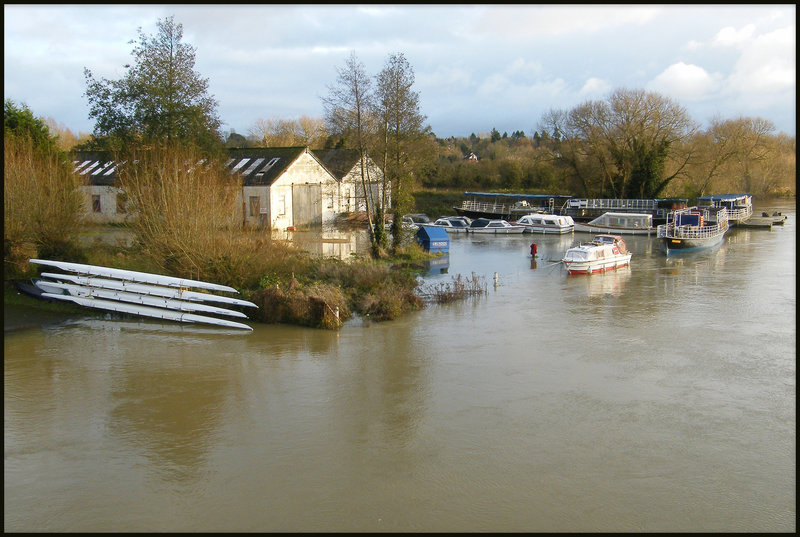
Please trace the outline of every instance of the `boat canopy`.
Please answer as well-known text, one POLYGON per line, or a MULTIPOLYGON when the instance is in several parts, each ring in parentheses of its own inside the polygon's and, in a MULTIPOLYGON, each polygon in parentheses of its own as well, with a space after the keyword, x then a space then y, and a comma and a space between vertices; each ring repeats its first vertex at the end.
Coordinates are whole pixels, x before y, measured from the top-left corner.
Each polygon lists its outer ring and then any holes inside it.
POLYGON ((607 212, 592 221, 589 224, 600 226, 614 228, 612 227, 623 228, 641 228, 646 229, 652 227, 653 219, 652 214, 634 213, 623 213, 607 212))
POLYGON ((465 196, 476 197, 507 198, 517 200, 535 200, 542 201, 540 200, 558 199, 567 200, 572 197, 568 195, 526 194, 500 193, 472 192, 465 192, 465 196))

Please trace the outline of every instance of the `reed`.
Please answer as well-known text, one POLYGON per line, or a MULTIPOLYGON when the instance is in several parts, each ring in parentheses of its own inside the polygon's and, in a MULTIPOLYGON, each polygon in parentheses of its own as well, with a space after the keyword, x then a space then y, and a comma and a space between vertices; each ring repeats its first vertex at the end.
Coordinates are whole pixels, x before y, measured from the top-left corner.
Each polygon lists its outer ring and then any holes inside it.
POLYGON ((73 173, 71 163, 60 153, 36 147, 29 136, 5 135, 4 140, 4 259, 6 278, 22 277, 31 272, 27 262, 30 257, 47 257, 80 260, 81 254, 78 244, 78 235, 83 226, 84 200, 79 188, 82 182, 77 175, 73 173))
POLYGON ((207 158, 194 149, 171 144, 165 144, 144 149, 136 149, 117 159, 123 163, 119 169, 119 185, 126 193, 134 216, 128 225, 142 251, 164 272, 191 278, 212 280, 235 286, 242 286, 243 277, 256 254, 255 239, 242 233, 237 211, 240 191, 239 179, 227 172, 219 161, 207 158))
POLYGON ((420 296, 428 301, 436 303, 448 303, 467 298, 484 295, 488 293, 488 287, 483 277, 477 275, 473 272, 470 277, 464 277, 460 274, 454 277, 448 282, 443 282, 428 284, 424 286, 420 289, 420 296))

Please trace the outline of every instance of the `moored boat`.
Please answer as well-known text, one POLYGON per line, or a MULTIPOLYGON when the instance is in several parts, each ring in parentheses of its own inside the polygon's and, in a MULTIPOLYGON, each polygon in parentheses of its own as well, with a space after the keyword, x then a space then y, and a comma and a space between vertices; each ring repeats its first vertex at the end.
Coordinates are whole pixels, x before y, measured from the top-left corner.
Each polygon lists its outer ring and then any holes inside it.
POLYGON ((653 218, 651 213, 627 213, 607 212, 602 215, 589 222, 576 222, 573 229, 577 232, 583 232, 612 234, 655 235, 657 229, 653 224, 653 218))
POLYGON ((524 230, 524 226, 510 224, 508 221, 500 219, 493 219, 480 218, 473 220, 467 231, 468 233, 489 234, 522 234, 524 230))
POLYGON ((588 198, 570 198, 557 213, 570 216, 577 222, 588 222, 608 212, 625 213, 652 214, 654 225, 666 222, 667 215, 671 211, 687 207, 688 199, 680 198, 645 199, 605 198, 592 199, 588 198))
POLYGON ((441 217, 437 219, 431 224, 425 224, 426 226, 443 227, 449 233, 466 233, 472 221, 470 218, 461 216, 450 216, 446 217, 441 217))
POLYGON ((703 196, 698 198, 698 207, 702 209, 707 207, 716 208, 725 208, 727 211, 729 225, 734 226, 745 222, 753 216, 753 202, 752 195, 748 194, 722 194, 718 195, 703 196))
POLYGON ((533 213, 523 216, 515 222, 510 222, 513 224, 525 226, 524 232, 529 233, 553 233, 560 234, 572 232, 575 225, 575 223, 571 217, 558 215, 539 213, 533 213))
POLYGON ((582 243, 567 250, 562 260, 570 274, 591 274, 595 272, 605 272, 629 265, 632 254, 627 248, 624 240, 621 236, 606 234, 597 234, 590 243, 582 243))
POLYGON ((661 242, 667 255, 674 253, 691 251, 720 244, 729 228, 727 209, 723 207, 690 207, 674 211, 668 215, 667 223, 657 226, 657 237, 661 242))
POLYGON ((483 218, 492 219, 503 219, 509 221, 513 221, 524 215, 536 211, 541 211, 556 215, 558 207, 571 198, 565 195, 536 195, 503 193, 465 192, 466 199, 462 202, 461 206, 453 207, 459 216, 466 216, 473 219, 483 218))

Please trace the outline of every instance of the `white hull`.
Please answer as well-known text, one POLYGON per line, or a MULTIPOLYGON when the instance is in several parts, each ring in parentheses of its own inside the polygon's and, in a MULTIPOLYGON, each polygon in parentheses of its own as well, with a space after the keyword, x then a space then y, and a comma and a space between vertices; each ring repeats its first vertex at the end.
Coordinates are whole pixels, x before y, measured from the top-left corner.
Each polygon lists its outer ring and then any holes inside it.
POLYGON ((540 234, 564 234, 569 233, 573 231, 573 227, 571 226, 566 227, 534 226, 526 226, 524 230, 525 233, 540 234))
POLYGON ((605 258, 601 260, 564 262, 570 274, 590 274, 598 272, 605 272, 630 265, 632 253, 623 254, 609 258, 605 258))
POLYGON ((524 228, 520 227, 518 228, 470 228, 467 233, 476 234, 490 234, 495 235, 502 234, 523 234, 524 228))
POLYGON ((82 306, 86 307, 142 316, 188 323, 201 323, 240 329, 253 330, 250 326, 238 322, 160 308, 130 304, 111 300, 50 293, 43 293, 42 296, 65 301, 70 301, 82 306))
POLYGON ((201 281, 173 277, 148 273, 82 264, 48 260, 30 259, 29 262, 55 267, 65 271, 85 275, 118 279, 133 282, 180 288, 198 288, 216 291, 239 293, 236 289, 228 286, 201 281))
POLYGON ((143 295, 149 295, 182 300, 213 302, 249 307, 259 307, 255 304, 244 300, 169 287, 161 287, 154 285, 131 283, 119 280, 113 280, 101 278, 51 273, 41 273, 43 277, 65 280, 89 287, 106 289, 143 295))
POLYGON ((242 318, 248 318, 244 313, 197 302, 139 294, 128 292, 94 288, 79 285, 37 280, 35 285, 47 293, 56 294, 63 294, 67 293, 73 296, 88 298, 96 298, 126 302, 133 304, 163 308, 177 311, 198 312, 242 318))
POLYGON ((648 236, 656 234, 656 228, 619 228, 595 226, 584 223, 576 223, 574 227, 574 231, 579 232, 584 232, 596 234, 629 235, 646 235, 648 236))

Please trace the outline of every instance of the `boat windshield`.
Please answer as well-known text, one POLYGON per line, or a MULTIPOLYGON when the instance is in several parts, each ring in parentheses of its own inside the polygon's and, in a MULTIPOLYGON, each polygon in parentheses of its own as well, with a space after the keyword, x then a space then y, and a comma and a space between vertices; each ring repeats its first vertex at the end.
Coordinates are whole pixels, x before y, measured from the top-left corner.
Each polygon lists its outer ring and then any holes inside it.
POLYGON ((575 249, 571 249, 566 252, 564 260, 569 261, 584 261, 588 260, 588 252, 585 250, 575 249))

